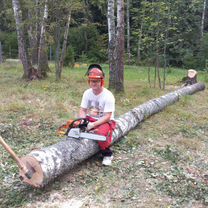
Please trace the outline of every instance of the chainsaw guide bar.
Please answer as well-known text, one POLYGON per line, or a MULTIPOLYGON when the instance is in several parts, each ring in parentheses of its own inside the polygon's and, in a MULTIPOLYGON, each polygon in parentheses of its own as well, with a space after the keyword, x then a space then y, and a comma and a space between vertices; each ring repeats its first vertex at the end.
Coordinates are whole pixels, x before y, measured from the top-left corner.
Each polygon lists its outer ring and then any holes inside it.
POLYGON ((93 134, 95 133, 86 132, 82 132, 80 128, 71 128, 69 131, 67 136, 70 137, 74 138, 79 139, 79 138, 92 140, 99 141, 106 141, 106 137, 101 135, 93 134))

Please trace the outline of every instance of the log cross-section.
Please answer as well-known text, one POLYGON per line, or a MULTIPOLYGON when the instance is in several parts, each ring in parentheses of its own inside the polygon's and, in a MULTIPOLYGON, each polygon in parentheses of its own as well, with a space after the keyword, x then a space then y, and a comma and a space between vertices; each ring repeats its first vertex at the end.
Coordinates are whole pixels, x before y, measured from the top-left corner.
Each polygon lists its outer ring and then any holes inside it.
MULTIPOLYGON (((98 152, 99 148, 96 141, 89 140, 85 139, 81 139, 65 138, 58 143, 38 150, 34 150, 24 157, 22 159, 31 166, 34 166, 35 170, 41 173, 36 173, 36 177, 32 177, 31 179, 24 178, 23 181, 28 184, 35 187, 39 188, 44 186, 54 179, 58 176, 62 174, 67 172, 79 163, 85 160, 98 152), (36 163, 33 165, 35 159, 36 163), (30 160, 33 158, 34 160, 30 160)), ((122 115, 116 120, 117 126, 113 133, 113 143, 119 140, 131 130, 135 128, 139 123, 152 115, 157 113, 161 111, 168 106, 176 102, 183 96, 192 94, 205 89, 205 85, 201 83, 196 83, 196 84, 189 86, 181 88, 175 91, 162 96, 158 98, 153 99, 139 106, 122 115)))

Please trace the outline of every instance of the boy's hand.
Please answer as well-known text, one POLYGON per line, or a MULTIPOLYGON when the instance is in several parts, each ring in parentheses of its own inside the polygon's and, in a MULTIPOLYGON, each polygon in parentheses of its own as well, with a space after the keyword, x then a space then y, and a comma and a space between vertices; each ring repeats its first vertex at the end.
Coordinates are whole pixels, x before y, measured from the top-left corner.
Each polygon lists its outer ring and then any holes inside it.
POLYGON ((94 123, 93 122, 89 122, 87 126, 86 130, 89 131, 94 128, 94 123))

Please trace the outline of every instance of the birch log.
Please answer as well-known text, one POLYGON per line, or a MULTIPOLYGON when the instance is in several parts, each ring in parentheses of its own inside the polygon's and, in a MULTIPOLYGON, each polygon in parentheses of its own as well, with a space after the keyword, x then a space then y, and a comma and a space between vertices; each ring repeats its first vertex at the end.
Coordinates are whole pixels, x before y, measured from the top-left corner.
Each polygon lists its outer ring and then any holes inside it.
MULTIPOLYGON (((79 163, 90 157, 99 151, 98 147, 97 142, 90 140, 84 139, 80 140, 71 138, 65 138, 58 143, 38 150, 34 150, 22 159, 28 167, 32 167, 34 172, 33 178, 29 179, 20 172, 23 181, 26 183, 38 188, 43 187, 58 176, 62 174, 67 172, 79 163)), ((161 111, 168 106, 175 103, 175 102, 179 101, 180 97, 192 94, 205 89, 205 85, 200 83, 196 83, 196 84, 189 86, 181 88, 175 91, 162 96, 158 98, 153 99, 143 104, 138 106, 126 113, 122 115, 116 120, 117 126, 113 133, 113 143, 119 140, 131 130, 133 129, 141 122, 152 115, 161 111)))

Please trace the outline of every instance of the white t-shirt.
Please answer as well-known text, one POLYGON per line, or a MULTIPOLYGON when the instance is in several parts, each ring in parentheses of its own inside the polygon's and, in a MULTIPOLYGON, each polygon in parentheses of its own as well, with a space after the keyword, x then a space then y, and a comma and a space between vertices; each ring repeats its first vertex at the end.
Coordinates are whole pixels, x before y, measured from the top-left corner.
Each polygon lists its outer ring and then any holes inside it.
POLYGON ((105 88, 103 88, 103 90, 100 94, 96 95, 93 92, 91 88, 85 91, 82 98, 81 105, 82 108, 87 109, 87 115, 97 119, 101 118, 105 113, 112 112, 111 119, 112 120, 114 119, 115 103, 115 99, 113 95, 110 91, 105 88))

